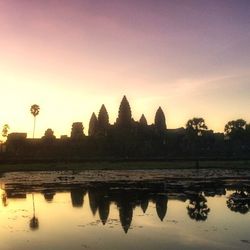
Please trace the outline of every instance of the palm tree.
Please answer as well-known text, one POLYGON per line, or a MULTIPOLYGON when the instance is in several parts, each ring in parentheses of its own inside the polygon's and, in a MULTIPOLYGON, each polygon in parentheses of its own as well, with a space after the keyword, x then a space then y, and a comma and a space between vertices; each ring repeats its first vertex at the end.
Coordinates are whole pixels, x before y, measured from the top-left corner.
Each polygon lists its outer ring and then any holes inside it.
POLYGON ((31 106, 30 111, 31 113, 34 117, 34 122, 33 133, 33 137, 34 139, 35 132, 36 118, 36 117, 39 113, 40 109, 39 105, 35 104, 31 106))

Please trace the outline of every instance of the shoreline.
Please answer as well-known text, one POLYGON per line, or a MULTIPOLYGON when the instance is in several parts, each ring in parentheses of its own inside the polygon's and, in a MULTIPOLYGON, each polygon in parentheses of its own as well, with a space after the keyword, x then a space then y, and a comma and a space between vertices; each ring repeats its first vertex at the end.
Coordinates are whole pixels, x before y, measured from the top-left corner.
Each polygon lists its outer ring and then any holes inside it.
POLYGON ((150 161, 101 161, 97 161, 71 162, 36 162, 10 163, 0 163, 0 173, 11 172, 38 171, 63 171, 72 170, 76 171, 87 170, 149 170, 172 169, 237 169, 250 169, 250 160, 189 160, 150 161))

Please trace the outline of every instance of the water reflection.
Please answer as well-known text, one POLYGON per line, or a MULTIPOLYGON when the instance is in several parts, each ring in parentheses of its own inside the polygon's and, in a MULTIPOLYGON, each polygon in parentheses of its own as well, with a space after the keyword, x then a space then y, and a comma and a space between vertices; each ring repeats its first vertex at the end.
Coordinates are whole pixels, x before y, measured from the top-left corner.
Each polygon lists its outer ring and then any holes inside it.
MULTIPOLYGON (((187 188, 179 184, 173 185, 169 185, 163 182, 128 182, 100 183, 95 183, 61 186, 53 185, 53 187, 44 185, 38 188, 31 185, 21 187, 12 183, 11 185, 6 184, 2 191, 1 195, 3 207, 8 206, 12 199, 26 199, 27 193, 32 193, 32 199, 33 215, 29 222, 30 229, 35 230, 39 229, 39 220, 36 214, 36 204, 34 192, 40 192, 48 203, 53 203, 53 199, 57 192, 66 192, 70 193, 71 203, 72 207, 77 208, 82 208, 84 204, 84 197, 88 194, 88 200, 89 208, 95 217, 97 214, 102 224, 105 226, 109 218, 111 204, 115 204, 119 215, 119 220, 124 232, 127 234, 132 224, 134 211, 138 206, 145 215, 150 203, 154 205, 155 213, 162 222, 167 216, 168 204, 169 200, 177 200, 181 202, 189 202, 186 207, 189 218, 196 221, 206 221, 211 211, 208 205, 207 197, 221 196, 226 194, 227 185, 221 183, 220 185, 212 183, 202 183, 191 185, 187 188)), ((227 198, 226 205, 231 211, 245 214, 249 212, 250 194, 246 188, 236 189, 231 183, 230 187, 231 191, 227 198)))
POLYGON ((71 202, 73 207, 77 207, 79 208, 83 206, 84 200, 84 196, 86 193, 86 191, 80 188, 74 188, 70 190, 71 198, 71 202))
POLYGON ((34 193, 32 193, 32 198, 33 212, 33 216, 30 220, 29 225, 31 230, 35 230, 39 228, 39 221, 37 217, 36 216, 35 204, 34 193))
POLYGON ((200 192, 199 193, 191 195, 189 204, 187 207, 189 217, 197 221, 205 221, 207 218, 210 211, 210 210, 207 205, 207 200, 204 195, 200 192))
POLYGON ((7 207, 8 205, 8 201, 6 192, 4 187, 1 185, 0 192, 2 203, 3 207, 7 207))
POLYGON ((227 206, 230 210, 234 212, 238 212, 242 214, 245 214, 249 212, 250 208, 250 194, 247 190, 241 189, 242 190, 237 190, 230 195, 227 201, 227 206))
POLYGON ((30 228, 30 229, 35 230, 39 228, 39 222, 37 217, 33 216, 31 219, 29 224, 30 228))
POLYGON ((48 203, 52 202, 54 197, 56 193, 54 190, 47 189, 49 190, 45 189, 45 190, 41 192, 44 194, 44 198, 48 203))
POLYGON ((156 208, 157 214, 161 221, 163 221, 164 218, 166 214, 167 210, 167 205, 168 199, 167 194, 160 194, 156 196, 155 204, 156 202, 156 208))
POLYGON ((0 249, 36 249, 37 245, 41 244, 41 240, 45 242, 41 249, 81 249, 85 248, 100 249, 154 249, 157 241, 157 249, 244 249, 250 241, 249 236, 249 224, 250 220, 249 205, 250 198, 249 194, 250 180, 228 179, 213 180, 166 178, 150 180, 133 180, 91 181, 84 177, 77 179, 77 173, 74 179, 65 177, 57 182, 51 177, 51 181, 34 173, 33 181, 22 181, 19 175, 15 173, 15 177, 2 184, 0 192, 2 203, 0 207, 0 233, 3 239, 0 243, 0 249))

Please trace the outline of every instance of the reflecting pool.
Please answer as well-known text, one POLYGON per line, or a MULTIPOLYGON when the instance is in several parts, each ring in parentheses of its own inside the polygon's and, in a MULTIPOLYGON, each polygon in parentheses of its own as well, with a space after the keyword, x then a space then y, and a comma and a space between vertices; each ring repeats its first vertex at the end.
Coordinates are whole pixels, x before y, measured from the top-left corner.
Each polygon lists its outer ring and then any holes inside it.
POLYGON ((181 173, 174 174, 170 171, 162 171, 158 170, 149 172, 137 171, 120 171, 44 172, 16 173, 6 173, 0 177, 1 188, 0 192, 2 201, 0 208, 0 232, 1 236, 0 249, 159 249, 250 249, 250 182, 249 173, 231 173, 225 172, 220 175, 214 173, 204 176, 203 172, 195 173, 181 173))

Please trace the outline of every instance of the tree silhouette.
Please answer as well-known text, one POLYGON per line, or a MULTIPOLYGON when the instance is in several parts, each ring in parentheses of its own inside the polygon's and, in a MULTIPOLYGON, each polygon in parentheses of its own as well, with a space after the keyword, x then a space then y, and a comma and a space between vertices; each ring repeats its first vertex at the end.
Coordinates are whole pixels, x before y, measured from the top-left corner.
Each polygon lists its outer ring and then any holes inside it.
POLYGON ((247 124, 246 127, 246 140, 248 143, 248 147, 250 150, 250 124, 247 124))
POLYGON ((238 120, 233 120, 228 122, 225 126, 224 130, 229 151, 232 154, 240 155, 246 151, 247 153, 247 147, 248 149, 248 154, 250 150, 250 143, 249 128, 245 120, 241 119, 236 119, 238 120))
POLYGON ((241 119, 236 119, 238 120, 233 120, 228 122, 225 126, 224 130, 226 135, 230 138, 233 139, 242 138, 246 129, 247 124, 245 120, 241 119))
POLYGON ((91 136, 95 136, 97 133, 98 125, 98 121, 96 116, 94 112, 93 112, 91 117, 90 119, 89 126, 88 135, 91 136))
POLYGON ((246 131, 248 135, 250 132, 250 124, 246 124, 246 131))
POLYGON ((166 122, 164 113, 161 107, 159 107, 156 112, 155 117, 155 126, 157 131, 161 132, 165 132, 166 128, 166 122))
POLYGON ((2 131, 2 135, 3 137, 7 137, 8 133, 10 128, 8 124, 5 124, 3 127, 2 131))
POLYGON ((105 135, 107 134, 107 130, 109 125, 109 118, 108 113, 104 104, 103 104, 100 109, 98 116, 98 126, 99 132, 101 135, 105 135))
POLYGON ((39 113, 40 109, 39 105, 35 104, 31 106, 30 111, 33 116, 34 116, 34 120, 33 133, 33 137, 34 139, 35 131, 36 121, 36 117, 39 113))
MULTIPOLYGON (((191 151, 193 155, 199 156, 202 146, 204 143, 203 137, 207 131, 208 127, 206 126, 205 121, 203 118, 195 118, 188 120, 188 122, 186 124, 186 134, 184 142, 185 142, 185 146, 187 151, 191 151)), ((198 161, 196 164, 197 164, 198 167, 198 161)))
POLYGON ((234 212, 238 212, 242 214, 245 214, 249 212, 250 210, 250 194, 247 192, 243 190, 237 190, 236 192, 232 193, 229 197, 227 202, 227 206, 230 210, 234 212))
POLYGON ((120 104, 118 116, 117 120, 117 124, 118 126, 126 128, 131 126, 132 118, 131 109, 128 101, 125 95, 124 96, 120 104))
POLYGON ((188 134, 195 136, 202 136, 203 134, 208 128, 205 123, 205 120, 202 118, 195 118, 188 120, 188 121, 186 125, 186 129, 188 134))
POLYGON ((201 194, 203 193, 198 193, 198 194, 191 197, 190 199, 190 203, 187 207, 189 217, 197 221, 205 221, 207 218, 208 214, 210 211, 210 210, 207 206, 207 200, 204 195, 201 194))

